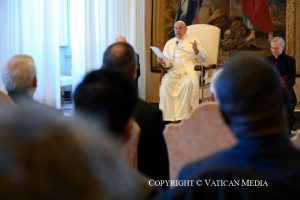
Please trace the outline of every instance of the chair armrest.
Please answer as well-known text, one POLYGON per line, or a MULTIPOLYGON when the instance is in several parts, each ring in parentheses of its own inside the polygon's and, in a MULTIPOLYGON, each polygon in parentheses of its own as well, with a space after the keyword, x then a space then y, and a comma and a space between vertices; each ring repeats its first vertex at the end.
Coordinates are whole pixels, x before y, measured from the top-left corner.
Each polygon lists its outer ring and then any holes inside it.
MULTIPOLYGON (((217 65, 215 64, 210 64, 207 66, 203 66, 204 70, 216 69, 217 67, 217 65)), ((201 69, 202 65, 195 65, 194 68, 195 71, 201 71, 201 69)))

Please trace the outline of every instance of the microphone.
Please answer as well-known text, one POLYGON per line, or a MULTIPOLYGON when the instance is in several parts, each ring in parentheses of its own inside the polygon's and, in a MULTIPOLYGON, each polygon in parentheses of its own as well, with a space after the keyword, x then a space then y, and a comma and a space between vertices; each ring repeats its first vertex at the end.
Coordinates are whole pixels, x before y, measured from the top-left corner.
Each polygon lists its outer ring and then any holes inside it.
POLYGON ((178 46, 179 41, 176 41, 176 46, 178 46))

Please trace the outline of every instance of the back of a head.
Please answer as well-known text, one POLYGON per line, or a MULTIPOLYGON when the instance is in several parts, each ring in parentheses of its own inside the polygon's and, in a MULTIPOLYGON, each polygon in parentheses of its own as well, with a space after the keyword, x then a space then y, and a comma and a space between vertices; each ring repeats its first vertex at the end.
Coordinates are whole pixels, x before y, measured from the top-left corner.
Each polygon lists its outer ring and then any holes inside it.
POLYGON ((135 68, 137 64, 137 59, 136 54, 133 48, 129 43, 125 42, 116 42, 108 47, 104 53, 103 58, 103 68, 107 68, 125 73, 127 75, 132 79, 133 79, 133 75, 135 68))
POLYGON ((1 157, 0 164, 0 175, 1 179, 0 184, 0 199, 7 199, 80 199, 99 198, 101 193, 100 181, 97 180, 97 176, 91 171, 88 161, 88 157, 82 147, 79 138, 76 138, 75 131, 79 132, 78 127, 74 128, 69 124, 56 116, 52 116, 43 110, 13 109, 5 112, 0 111, 0 127, 1 131, 0 146, 1 146, 0 153, 1 157))
POLYGON ((25 55, 19 54, 21 55, 16 55, 14 56, 10 59, 5 67, 2 72, 2 78, 5 88, 7 92, 26 93, 33 87, 33 78, 35 77, 36 73, 36 69, 33 58, 27 55, 25 55))
POLYGON ((94 117, 100 123, 111 131, 116 134, 120 134, 124 127, 126 123, 133 114, 134 110, 137 100, 137 92, 135 87, 133 81, 123 74, 123 73, 111 70, 104 69, 100 70, 94 71, 86 75, 83 81, 77 87, 74 94, 74 98, 75 110, 94 117))
POLYGON ((0 199, 123 199, 132 199, 139 194, 135 182, 131 179, 131 175, 126 167, 120 160, 117 153, 116 144, 106 137, 102 129, 98 129, 92 124, 90 124, 80 118, 76 119, 72 118, 59 118, 59 116, 47 113, 47 110, 39 109, 21 109, 0 110, 0 128, 1 132, 0 139, 0 199))
POLYGON ((286 98, 283 88, 280 83, 278 72, 268 63, 261 58, 254 55, 244 54, 234 57, 224 64, 223 69, 215 83, 216 94, 216 98, 220 105, 221 110, 226 120, 233 131, 238 137, 258 136, 283 133, 287 133, 286 112, 285 114, 284 106, 286 98))

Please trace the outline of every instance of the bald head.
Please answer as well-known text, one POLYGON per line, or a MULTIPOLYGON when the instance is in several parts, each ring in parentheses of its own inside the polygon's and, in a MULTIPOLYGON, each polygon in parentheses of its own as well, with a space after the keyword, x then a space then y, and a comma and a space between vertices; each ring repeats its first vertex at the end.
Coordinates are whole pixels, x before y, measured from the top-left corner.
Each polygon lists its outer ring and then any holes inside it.
POLYGON ((264 135, 280 131, 285 133, 286 123, 286 119, 284 111, 285 99, 284 92, 279 80, 278 72, 268 63, 263 60, 263 59, 253 55, 244 55, 236 56, 225 63, 223 69, 218 76, 218 79, 215 81, 216 97, 222 111, 228 123, 236 134, 244 136, 252 133, 264 135))
POLYGON ((124 73, 130 77, 130 78, 135 79, 137 66, 137 61, 136 54, 133 48, 130 44, 123 42, 118 42, 109 46, 104 53, 103 60, 103 68, 106 68, 123 72, 124 73))
POLYGON ((2 77, 5 88, 8 92, 26 93, 31 95, 32 96, 36 86, 36 69, 33 58, 27 55, 15 55, 10 59, 5 67, 2 72, 2 77))
POLYGON ((187 29, 185 22, 181 21, 177 21, 174 25, 174 30, 176 38, 181 39, 183 38, 186 33, 187 29))
POLYGON ((118 36, 115 40, 115 42, 127 42, 127 39, 126 38, 122 36, 118 36))

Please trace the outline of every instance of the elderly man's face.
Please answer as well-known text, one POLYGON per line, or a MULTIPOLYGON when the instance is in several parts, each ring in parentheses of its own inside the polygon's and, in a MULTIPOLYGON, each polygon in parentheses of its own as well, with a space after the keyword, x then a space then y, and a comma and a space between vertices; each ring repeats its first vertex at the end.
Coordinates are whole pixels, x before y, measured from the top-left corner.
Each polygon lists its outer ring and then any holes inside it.
POLYGON ((187 30, 186 26, 182 23, 181 22, 177 22, 176 24, 175 22, 174 29, 175 35, 178 39, 182 39, 185 34, 187 30))
POLYGON ((280 54, 281 56, 281 54, 283 50, 283 48, 279 41, 273 41, 275 42, 271 42, 271 51, 274 57, 278 57, 280 54))

